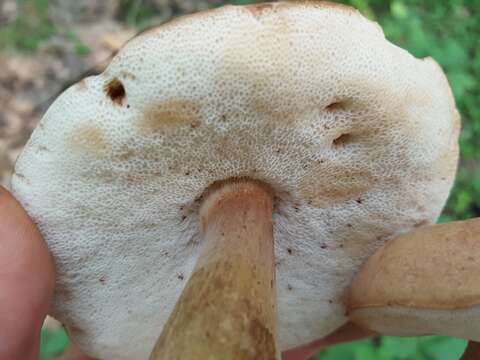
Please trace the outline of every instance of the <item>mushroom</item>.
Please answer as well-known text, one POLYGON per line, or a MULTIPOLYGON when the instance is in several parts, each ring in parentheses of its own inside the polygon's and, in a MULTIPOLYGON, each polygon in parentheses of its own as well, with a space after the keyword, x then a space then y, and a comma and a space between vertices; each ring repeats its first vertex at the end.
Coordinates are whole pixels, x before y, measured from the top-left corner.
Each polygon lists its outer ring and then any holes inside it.
MULTIPOLYGON (((349 318, 364 327, 388 335, 447 335, 476 341, 480 341, 480 323, 476 320, 480 312, 480 289, 478 282, 480 275, 480 218, 470 220, 423 227, 390 241, 369 258, 355 279, 350 290, 348 305, 349 318)), ((472 343, 470 349, 480 346, 472 343)), ((478 349, 476 355, 478 359, 478 349)))
POLYGON ((16 164, 12 190, 41 229, 57 265, 56 294, 50 313, 64 323, 74 342, 89 355, 104 359, 147 359, 161 333, 153 358, 209 358, 272 359, 283 351, 326 335, 346 323, 344 293, 364 260, 389 239, 416 226, 436 221, 454 180, 458 154, 459 118, 447 79, 433 59, 417 59, 385 40, 380 27, 347 6, 316 3, 269 3, 252 6, 228 6, 176 20, 130 40, 101 75, 87 78, 65 91, 48 110, 16 164))

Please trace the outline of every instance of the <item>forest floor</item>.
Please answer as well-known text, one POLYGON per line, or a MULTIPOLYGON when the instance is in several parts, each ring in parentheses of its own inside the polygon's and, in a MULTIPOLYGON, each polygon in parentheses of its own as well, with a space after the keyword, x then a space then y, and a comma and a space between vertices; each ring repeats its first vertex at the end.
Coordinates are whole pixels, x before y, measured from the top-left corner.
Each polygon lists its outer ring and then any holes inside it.
MULTIPOLYGON (((89 21, 83 17, 78 21, 72 21, 69 25, 70 33, 60 33, 39 44, 34 51, 18 51, 14 49, 0 49, 0 126, 0 184, 9 187, 10 178, 16 158, 23 148, 34 128, 49 106, 59 93, 86 75, 93 74, 101 72, 113 54, 130 38, 135 35, 135 29, 124 24, 117 20, 111 14, 100 22, 96 22, 96 17, 89 21), (81 49, 82 44, 88 44, 88 48, 81 49), (75 34, 73 41, 71 34, 75 34)), ((17 6, 15 0, 4 0, 0 5, 0 22, 6 23, 11 19, 16 17, 17 6)))
POLYGON ((64 90, 84 77, 102 72, 111 58, 127 40, 134 36, 140 29, 160 24, 179 14, 205 9, 223 3, 217 0, 160 0, 130 1, 108 0, 100 2, 93 0, 54 0, 50 2, 42 0, 31 0, 20 3, 15 0, 1 0, 0 5, 0 31, 3 27, 4 38, 0 35, 0 118, 0 183, 8 188, 15 161, 29 138, 34 128, 55 98, 64 90), (138 8, 137 3, 142 3, 142 7, 138 8))

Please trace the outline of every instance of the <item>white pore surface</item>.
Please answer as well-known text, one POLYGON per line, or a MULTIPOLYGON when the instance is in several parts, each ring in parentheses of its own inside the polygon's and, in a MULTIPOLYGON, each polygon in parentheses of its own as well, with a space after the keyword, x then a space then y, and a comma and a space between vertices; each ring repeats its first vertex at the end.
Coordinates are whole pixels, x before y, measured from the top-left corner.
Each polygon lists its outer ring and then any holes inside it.
POLYGON ((351 317, 369 328, 385 335, 404 336, 410 336, 438 334, 476 341, 480 341, 480 323, 473 320, 479 318, 480 312, 480 307, 476 306, 462 309, 426 309, 397 306, 387 306, 389 307, 366 308, 355 310, 351 317))
POLYGON ((440 213, 454 178, 457 159, 458 116, 445 75, 432 59, 419 60, 385 40, 380 28, 349 8, 320 4, 278 4, 252 8, 230 6, 176 21, 130 41, 113 60, 106 71, 69 88, 51 105, 18 161, 12 185, 15 194, 39 226, 55 258, 57 269, 56 296, 50 313, 66 324, 75 342, 90 355, 105 359, 146 359, 193 269, 202 240, 198 220, 198 199, 213 181, 245 176, 266 182, 276 191, 274 230, 278 296, 279 340, 282 351, 328 334, 345 323, 343 296, 359 265, 388 239, 419 224, 434 221, 440 213))

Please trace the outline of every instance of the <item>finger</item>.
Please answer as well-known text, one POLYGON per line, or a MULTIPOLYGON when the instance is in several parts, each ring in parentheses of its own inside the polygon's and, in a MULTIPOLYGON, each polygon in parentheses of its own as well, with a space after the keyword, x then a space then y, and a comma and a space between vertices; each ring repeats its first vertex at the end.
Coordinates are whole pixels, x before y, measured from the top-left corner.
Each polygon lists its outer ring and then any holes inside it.
POLYGON ((431 334, 446 335, 473 340, 480 341, 480 255, 480 219, 422 227, 413 232, 394 239, 372 256, 362 268, 351 288, 348 309, 350 319, 369 328, 388 335, 424 335, 431 334))
POLYGON ((54 279, 54 268, 52 260, 45 243, 35 225, 17 201, 4 188, 0 187, 0 330, 0 359, 38 359, 40 331, 42 323, 47 311, 53 293, 54 279))
POLYGON ((364 329, 352 323, 348 323, 327 336, 310 343, 306 345, 294 348, 282 353, 282 360, 306 360, 313 356, 320 351, 329 346, 341 343, 363 339, 377 335, 377 334, 369 330, 364 329))

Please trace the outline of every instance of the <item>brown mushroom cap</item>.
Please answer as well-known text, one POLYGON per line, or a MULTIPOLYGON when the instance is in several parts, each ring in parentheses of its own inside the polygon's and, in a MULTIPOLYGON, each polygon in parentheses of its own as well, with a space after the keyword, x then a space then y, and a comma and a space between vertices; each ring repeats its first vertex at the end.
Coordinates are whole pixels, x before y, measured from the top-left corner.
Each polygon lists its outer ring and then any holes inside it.
POLYGON ((380 333, 394 335, 413 335, 440 334, 480 341, 480 323, 476 320, 480 315, 480 233, 480 218, 466 221, 440 225, 422 227, 413 232, 395 239, 375 253, 365 264, 353 284, 349 299, 348 311, 352 320, 380 333))
POLYGON ((345 323, 344 294, 359 266, 385 241, 420 224, 434 222, 443 206, 455 176, 458 152, 459 119, 447 80, 433 59, 417 59, 385 40, 381 28, 351 8, 324 3, 276 3, 247 7, 229 6, 174 21, 131 40, 118 54, 103 74, 85 79, 62 94, 48 110, 17 163, 12 185, 15 194, 38 224, 56 260, 58 276, 52 314, 64 323, 75 341, 87 353, 103 359, 146 359, 196 263, 201 238, 198 210, 204 191, 217 181, 241 177, 255 179, 269 185, 275 195, 274 227, 279 323, 279 343, 282 351, 328 334, 345 323))

